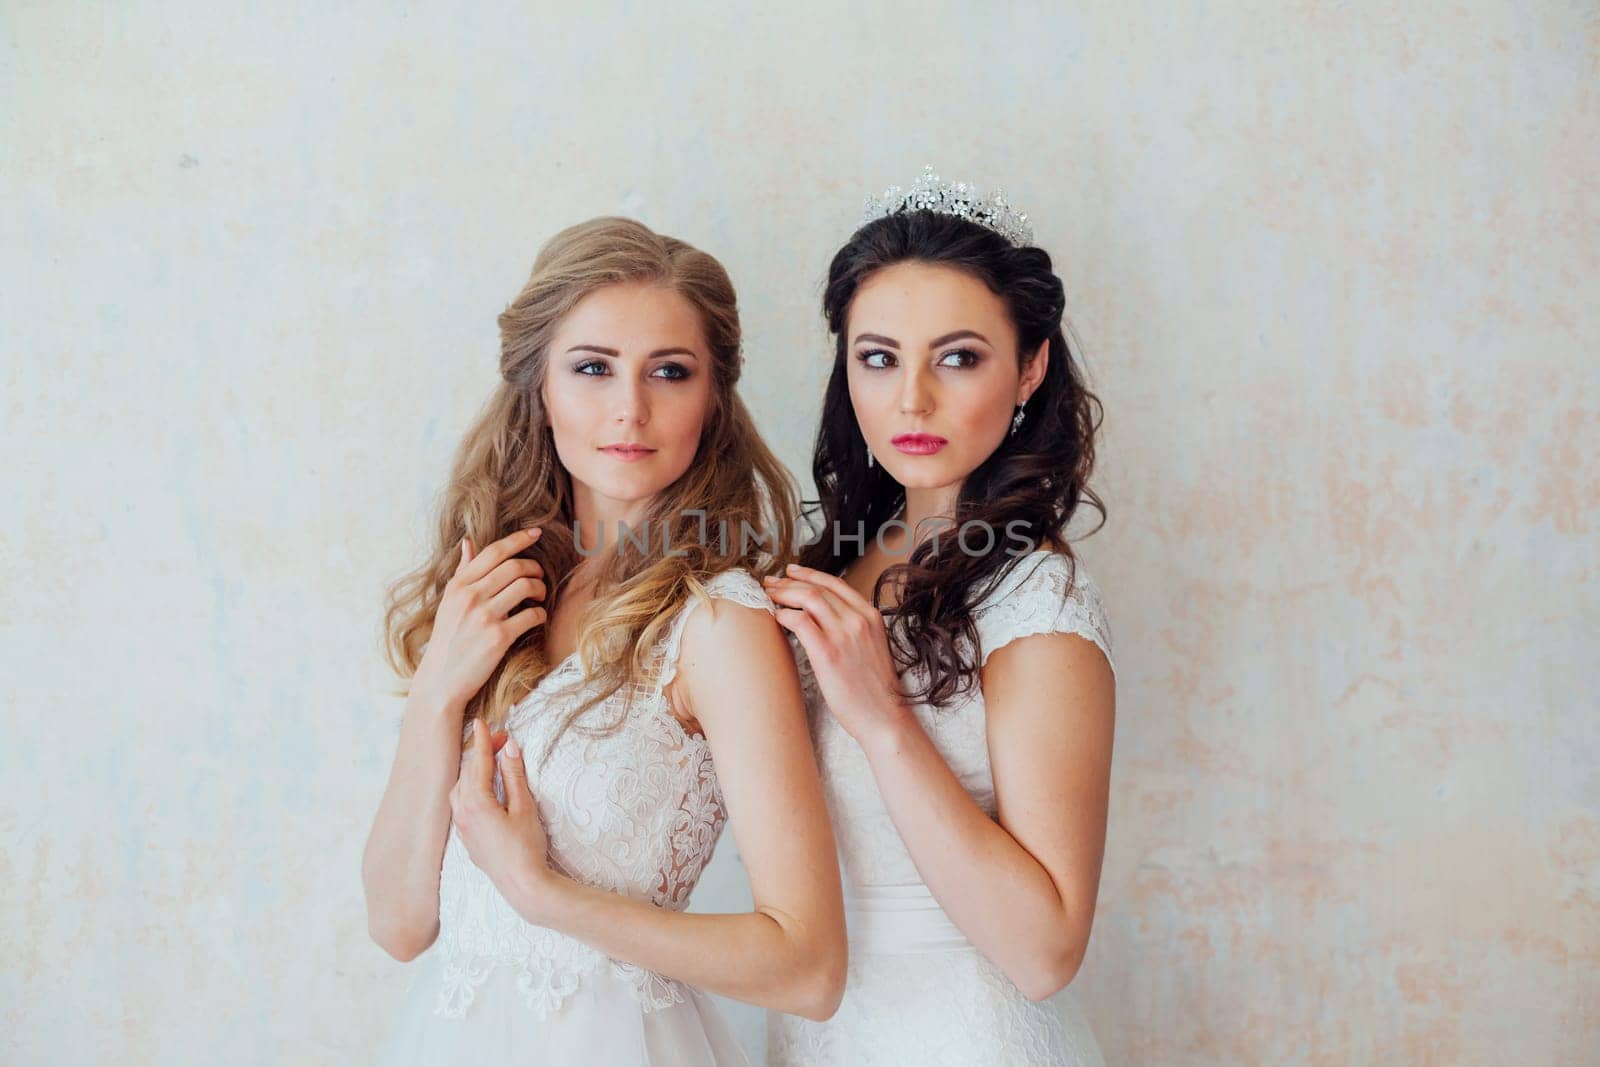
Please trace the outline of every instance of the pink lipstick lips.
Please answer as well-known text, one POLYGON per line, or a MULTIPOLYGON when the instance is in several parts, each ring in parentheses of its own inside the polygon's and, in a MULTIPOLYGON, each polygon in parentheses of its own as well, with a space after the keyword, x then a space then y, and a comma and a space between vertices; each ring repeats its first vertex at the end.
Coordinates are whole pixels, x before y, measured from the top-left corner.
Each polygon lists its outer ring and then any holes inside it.
POLYGON ((931 455, 937 452, 948 443, 947 439, 936 435, 921 433, 908 433, 897 435, 891 439, 891 444, 902 453, 909 455, 931 455))
POLYGON ((628 462, 644 459, 654 454, 657 450, 645 446, 634 444, 622 443, 602 447, 600 451, 617 459, 628 462))

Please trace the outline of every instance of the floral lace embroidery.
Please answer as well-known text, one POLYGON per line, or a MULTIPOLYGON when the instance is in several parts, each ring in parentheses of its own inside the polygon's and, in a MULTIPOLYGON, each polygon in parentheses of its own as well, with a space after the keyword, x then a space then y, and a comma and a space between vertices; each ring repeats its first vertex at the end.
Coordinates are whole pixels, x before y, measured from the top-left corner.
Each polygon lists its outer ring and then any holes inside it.
POLYGON ((979 633, 982 664, 994 650, 1020 637, 1053 632, 1076 634, 1098 644, 1115 673, 1111 632, 1098 585, 1082 566, 1055 552, 1035 552, 1017 562, 973 616, 979 633))
MULTIPOLYGON (((652 678, 613 696, 593 711, 599 722, 611 722, 628 709, 623 727, 609 737, 591 737, 576 727, 562 737, 543 771, 531 766, 529 776, 549 839, 551 863, 572 878, 672 910, 684 909, 727 820, 709 746, 703 737, 689 735, 669 707, 662 688, 674 677, 685 623, 700 599, 690 598, 654 650, 652 678)), ((687 1001, 686 986, 672 978, 607 956, 583 942, 524 920, 471 860, 452 825, 441 867, 439 950, 443 977, 434 1008, 439 1016, 463 1017, 488 976, 499 966, 515 969, 519 991, 530 1010, 543 1019, 560 1008, 591 974, 605 966, 629 985, 645 1012, 687 1001)), ((575 655, 554 669, 511 713, 506 726, 527 752, 537 753, 568 710, 590 691, 586 684, 570 687, 583 666, 575 655)), ((751 574, 738 570, 719 573, 704 583, 706 594, 774 612, 773 604, 751 574)), ((505 795, 496 771, 496 794, 505 795)))

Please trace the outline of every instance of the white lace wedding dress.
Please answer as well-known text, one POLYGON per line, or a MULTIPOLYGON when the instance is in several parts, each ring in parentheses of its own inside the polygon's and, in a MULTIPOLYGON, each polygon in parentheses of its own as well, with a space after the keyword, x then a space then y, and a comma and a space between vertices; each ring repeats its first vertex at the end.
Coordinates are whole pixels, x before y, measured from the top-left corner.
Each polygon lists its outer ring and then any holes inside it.
MULTIPOLYGON (((943 911, 923 882, 887 811, 864 754, 823 703, 803 648, 794 640, 814 740, 844 872, 850 959, 847 986, 839 1011, 824 1023, 775 1012, 767 1012, 768 1067, 821 1067, 825 1065, 960 1065, 966 1067, 1103 1064, 1101 1052, 1070 986, 1040 1003, 1031 1000, 970 943, 943 911)), ((1077 634, 1094 641, 1111 661, 1111 635, 1098 588, 1081 564, 1042 549, 1018 560, 997 589, 974 611, 982 661, 1004 644, 1027 635, 1054 632, 1077 634)), ((997 811, 990 770, 982 693, 975 687, 941 711, 918 705, 915 714, 964 787, 992 819, 997 811)), ((909 681, 922 678, 920 664, 903 676, 909 681)))
MULTIPOLYGON (((710 996, 679 981, 611 958, 572 937, 526 922, 472 862, 452 825, 442 858, 438 939, 412 966, 418 969, 383 1061, 387 1064, 562 1064, 668 1067, 747 1064, 748 1057, 710 996)), ((727 819, 706 739, 690 735, 672 714, 662 691, 674 675, 684 623, 701 602, 692 596, 656 646, 652 682, 635 688, 633 708, 621 732, 600 739, 583 735, 582 724, 613 722, 625 699, 621 691, 565 733, 542 771, 536 762, 551 731, 587 692, 577 652, 565 659, 511 712, 506 726, 523 748, 555 867, 578 880, 676 911, 684 909, 727 819)), ((712 597, 775 611, 759 582, 745 570, 719 573, 703 584, 712 597)), ((497 770, 495 792, 505 798, 497 770)))

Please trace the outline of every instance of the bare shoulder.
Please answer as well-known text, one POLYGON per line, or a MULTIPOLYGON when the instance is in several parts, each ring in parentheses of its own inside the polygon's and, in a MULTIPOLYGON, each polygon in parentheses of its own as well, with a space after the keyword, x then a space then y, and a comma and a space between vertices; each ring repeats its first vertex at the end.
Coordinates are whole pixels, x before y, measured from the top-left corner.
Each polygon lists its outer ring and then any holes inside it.
POLYGON ((687 724, 711 728, 720 707, 741 703, 755 704, 748 711, 757 714, 766 701, 750 699, 757 693, 776 688, 781 693, 786 677, 793 676, 798 694, 798 677, 789 643, 775 617, 775 608, 758 581, 746 571, 728 571, 705 583, 709 601, 693 596, 684 608, 675 674, 665 692, 675 715, 687 724))

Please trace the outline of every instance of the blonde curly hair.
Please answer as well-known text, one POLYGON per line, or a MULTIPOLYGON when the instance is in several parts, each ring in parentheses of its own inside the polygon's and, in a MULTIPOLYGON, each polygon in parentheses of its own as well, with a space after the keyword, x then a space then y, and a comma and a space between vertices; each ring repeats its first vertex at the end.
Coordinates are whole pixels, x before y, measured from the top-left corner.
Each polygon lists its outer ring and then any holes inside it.
MULTIPOLYGON (((597 692, 569 714, 546 748, 590 709, 624 688, 644 684, 651 676, 650 652, 674 614, 715 573, 742 566, 761 579, 792 561, 798 488, 759 434, 735 388, 741 373, 741 332, 734 287, 716 258, 630 219, 602 216, 562 230, 540 249, 527 284, 498 319, 501 334, 500 383, 468 431, 456 455, 437 519, 437 538, 429 559, 388 586, 384 625, 386 658, 404 681, 415 676, 446 585, 455 569, 463 535, 479 548, 517 529, 539 525, 543 535, 522 555, 540 560, 550 589, 543 605, 553 614, 564 584, 578 562, 570 476, 559 460, 540 393, 548 367, 548 346, 561 320, 584 296, 606 285, 642 281, 671 288, 699 311, 711 357, 713 399, 694 460, 684 474, 657 496, 645 517, 653 546, 670 545, 670 553, 611 552, 579 621, 579 656, 602 682, 597 692), (761 540, 702 538, 703 530, 742 531, 741 523, 762 533, 761 540)), ((543 625, 520 636, 465 709, 465 726, 482 717, 492 728, 550 672, 543 625)), ((620 728, 620 721, 583 730, 603 734, 620 728)))

